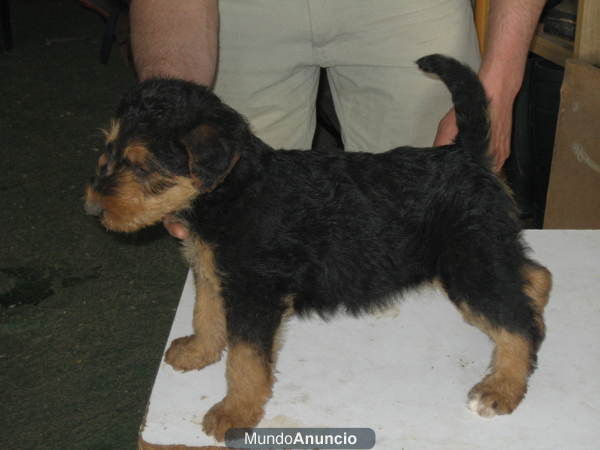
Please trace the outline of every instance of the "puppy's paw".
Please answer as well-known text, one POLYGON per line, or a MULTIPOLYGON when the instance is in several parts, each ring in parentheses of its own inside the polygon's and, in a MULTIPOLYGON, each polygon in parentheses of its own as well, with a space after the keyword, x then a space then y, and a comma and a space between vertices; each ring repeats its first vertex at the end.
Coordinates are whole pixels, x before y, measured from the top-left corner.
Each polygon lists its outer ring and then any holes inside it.
POLYGON ((505 377, 495 377, 491 375, 472 388, 468 396, 468 403, 469 409, 483 417, 490 418, 497 415, 510 414, 518 405, 525 395, 526 389, 526 384, 522 382, 505 377))
POLYGON ((171 344, 165 355, 165 361, 177 370, 184 371, 188 371, 202 368, 208 365, 220 360, 221 356, 221 352, 207 351, 198 340, 196 336, 192 335, 190 336, 182 337, 174 340, 171 344))
POLYGON ((262 407, 254 407, 240 403, 234 406, 225 399, 214 405, 205 415, 203 421, 203 430, 208 435, 212 435, 217 441, 222 442, 227 431, 232 428, 251 428, 256 426, 263 417, 264 411, 262 407))

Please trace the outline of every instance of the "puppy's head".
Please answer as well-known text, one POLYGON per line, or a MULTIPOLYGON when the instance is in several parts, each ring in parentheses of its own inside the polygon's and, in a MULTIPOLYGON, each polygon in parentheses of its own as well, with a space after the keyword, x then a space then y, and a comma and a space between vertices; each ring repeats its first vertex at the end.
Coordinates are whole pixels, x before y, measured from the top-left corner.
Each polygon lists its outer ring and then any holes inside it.
POLYGON ((109 229, 116 231, 134 231, 158 222, 166 215, 188 208, 197 196, 215 189, 233 169, 250 137, 250 131, 243 117, 225 105, 207 88, 180 80, 154 79, 139 84, 124 96, 117 110, 116 118, 106 136, 105 149, 99 158, 96 173, 86 188, 85 209, 90 214, 99 215, 103 224, 109 229))

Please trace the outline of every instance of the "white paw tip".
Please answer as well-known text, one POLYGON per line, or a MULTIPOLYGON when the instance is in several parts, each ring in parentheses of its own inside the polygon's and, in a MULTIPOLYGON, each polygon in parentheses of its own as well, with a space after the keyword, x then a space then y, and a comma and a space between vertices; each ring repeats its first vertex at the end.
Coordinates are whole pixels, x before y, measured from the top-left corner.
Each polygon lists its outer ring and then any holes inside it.
POLYGON ((482 417, 486 418, 490 418, 496 416, 496 411, 491 407, 482 402, 478 394, 469 400, 468 405, 469 409, 477 414, 482 417))

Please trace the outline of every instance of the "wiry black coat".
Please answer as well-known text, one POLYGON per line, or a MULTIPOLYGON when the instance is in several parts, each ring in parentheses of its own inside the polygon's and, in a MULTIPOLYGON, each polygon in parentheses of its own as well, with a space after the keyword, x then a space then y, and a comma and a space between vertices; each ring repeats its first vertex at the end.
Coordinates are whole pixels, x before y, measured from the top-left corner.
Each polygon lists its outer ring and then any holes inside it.
POLYGON ((543 311, 550 297, 551 273, 528 258, 522 241, 515 207, 505 187, 489 169, 487 102, 477 75, 457 61, 434 54, 417 61, 422 70, 440 75, 452 94, 459 129, 455 144, 437 148, 400 147, 382 154, 273 150, 253 135, 244 118, 223 103, 207 88, 179 80, 157 79, 141 83, 124 96, 93 179, 86 188, 85 208, 111 230, 132 232, 175 214, 190 227, 190 236, 185 242, 185 253, 195 274, 197 295, 193 318, 194 334, 173 340, 164 358, 176 370, 197 370, 220 359, 227 345, 227 396, 208 411, 203 420, 204 431, 222 441, 228 428, 256 427, 264 413, 264 405, 272 393, 277 330, 291 308, 300 314, 315 312, 326 318, 339 309, 358 314, 382 306, 411 287, 438 280, 468 322, 480 328, 496 343, 489 373, 469 391, 469 408, 485 417, 513 412, 524 396, 544 332, 543 311))
POLYGON ((463 65, 438 55, 418 61, 423 70, 439 74, 452 92, 459 130, 455 145, 436 148, 399 147, 382 154, 358 153, 329 154, 312 151, 275 151, 252 135, 245 120, 206 89, 180 81, 155 81, 148 81, 126 98, 121 108, 122 122, 136 123, 138 135, 145 116, 149 118, 144 129, 154 153, 174 174, 185 174, 190 168, 177 142, 194 147, 200 174, 211 187, 236 156, 240 158, 221 183, 212 190, 197 197, 191 209, 179 212, 199 237, 214 246, 217 265, 221 273, 229 333, 269 349, 285 308, 284 297, 293 296, 295 310, 302 314, 313 310, 325 317, 340 307, 354 314, 385 304, 393 295, 427 281, 439 279, 453 302, 466 302, 473 311, 484 315, 491 323, 520 333, 536 344, 542 339, 534 324, 530 300, 523 292, 522 267, 527 263, 514 204, 502 184, 490 170, 487 155, 488 131, 485 94, 475 75, 463 65), (199 124, 208 125, 213 132, 189 139, 190 131, 199 124))

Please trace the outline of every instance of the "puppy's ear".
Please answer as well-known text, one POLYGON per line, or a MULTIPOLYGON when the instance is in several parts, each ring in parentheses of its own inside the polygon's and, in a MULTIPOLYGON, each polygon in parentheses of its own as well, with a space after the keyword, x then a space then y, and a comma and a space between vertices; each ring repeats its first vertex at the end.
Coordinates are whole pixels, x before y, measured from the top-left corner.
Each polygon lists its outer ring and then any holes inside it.
POLYGON ((209 192, 216 188, 226 177, 231 171, 240 157, 239 151, 235 149, 232 141, 226 137, 221 135, 221 130, 219 130, 217 125, 204 123, 195 127, 182 138, 182 142, 187 150, 188 158, 189 170, 194 186, 202 192, 209 192))

